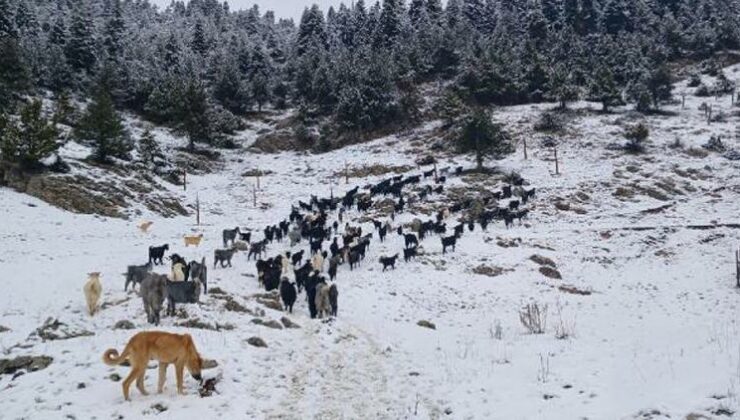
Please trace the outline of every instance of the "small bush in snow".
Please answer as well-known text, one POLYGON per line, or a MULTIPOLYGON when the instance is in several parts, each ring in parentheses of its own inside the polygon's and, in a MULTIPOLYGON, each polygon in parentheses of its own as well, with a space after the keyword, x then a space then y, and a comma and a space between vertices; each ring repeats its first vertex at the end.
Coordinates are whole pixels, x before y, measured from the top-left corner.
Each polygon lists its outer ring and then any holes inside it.
POLYGON ((520 320, 522 324, 530 334, 540 334, 545 333, 547 317, 547 305, 540 306, 537 302, 528 304, 521 309, 519 313, 520 320))
POLYGON ((624 137, 627 139, 627 143, 624 148, 629 152, 635 153, 639 153, 644 151, 644 144, 649 136, 649 128, 643 123, 638 123, 638 124, 627 128, 624 133, 624 137))

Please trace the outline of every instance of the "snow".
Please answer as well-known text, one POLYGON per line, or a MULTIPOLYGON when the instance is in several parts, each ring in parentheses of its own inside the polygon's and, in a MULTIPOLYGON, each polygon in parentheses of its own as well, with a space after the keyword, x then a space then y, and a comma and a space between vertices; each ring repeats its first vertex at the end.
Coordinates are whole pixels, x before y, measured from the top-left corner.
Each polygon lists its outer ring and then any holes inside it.
MULTIPOLYGON (((161 219, 142 208, 142 219, 129 221, 63 212, 31 197, 0 189, 0 266, 4 272, 0 324, 11 330, 0 334, 3 357, 47 354, 55 359, 47 369, 18 376, 1 375, 2 418, 140 418, 158 415, 152 405, 163 404, 166 418, 364 418, 547 419, 660 417, 683 418, 692 412, 708 416, 721 407, 739 413, 740 346, 733 252, 740 243, 737 229, 718 227, 703 231, 686 226, 738 223, 738 164, 713 153, 701 159, 667 147, 677 135, 688 147, 699 147, 713 134, 722 134, 727 145, 738 149, 734 121, 707 125, 698 106, 705 101, 730 114, 730 98, 698 98, 688 95, 686 107, 665 106, 678 115, 647 117, 652 132, 647 154, 638 156, 606 150, 605 144, 621 140, 621 129, 614 123, 628 111, 605 115, 587 111, 588 103, 572 104, 579 114, 558 147, 561 175, 556 177, 550 151, 542 148, 530 125, 550 103, 498 109, 494 116, 528 139, 529 160, 523 161, 521 150, 497 164, 520 172, 537 190, 529 220, 508 230, 498 221, 486 231, 465 232, 454 253, 442 256, 438 237, 425 239, 426 256, 383 273, 377 258, 401 252, 403 238, 392 233, 384 245, 375 240, 359 269, 339 268, 339 317, 331 321, 310 320, 302 294, 291 319, 303 328, 275 330, 251 323, 252 316, 224 310, 223 302, 210 293, 197 305, 181 305, 193 319, 235 326, 234 331, 211 331, 176 327, 177 318, 163 318, 162 330, 191 333, 202 355, 220 364, 204 376, 224 375, 213 398, 199 398, 196 381, 186 377, 187 396, 176 396, 171 370, 164 395, 154 394, 156 370, 147 372, 148 397, 132 388, 132 402, 123 401, 120 384, 109 379, 112 372, 125 376, 130 368, 105 366, 100 359, 106 348, 122 349, 134 331, 149 330, 139 296, 123 290, 125 266, 146 262, 147 246, 169 243, 172 251, 191 259, 212 261, 212 251, 220 246, 222 228, 251 227, 260 239, 262 227, 286 219, 291 203, 377 181, 384 177, 345 180, 334 176, 347 165, 413 165, 420 153, 411 138, 424 138, 440 126, 432 122, 407 135, 394 136, 324 154, 225 152, 225 170, 214 174, 190 176, 187 192, 177 192, 184 203, 201 200, 203 225, 195 227, 194 218, 161 219), (95 336, 45 342, 28 336, 50 316, 74 328, 92 331, 95 336), (86 315, 82 287, 89 271, 102 271, 103 301, 112 304, 92 318, 86 315), (664 201, 641 194, 622 200, 612 194, 620 186, 635 185, 653 188, 670 177, 681 192, 664 201), (519 308, 532 301, 549 307, 545 334, 529 335, 519 321, 519 308), (529 257, 535 253, 554 259, 564 280, 545 279, 529 257), (246 169, 272 170, 262 178, 256 209, 252 201, 254 179, 240 176, 246 169), (482 263, 512 270, 495 277, 472 274, 471 270, 482 263), (183 247, 183 234, 204 232, 200 247, 183 247), (585 215, 553 208, 558 197, 586 211, 585 215), (559 291, 560 284, 594 292, 584 297, 559 291), (270 347, 261 350, 245 343, 250 336, 262 337, 270 347), (112 330, 118 320, 132 320, 137 330, 112 330), (505 248, 497 245, 498 239, 521 239, 520 246, 505 248), (143 220, 155 221, 147 235, 135 228, 143 220), (666 204, 674 206, 654 215, 641 212, 666 204), (416 326, 419 319, 434 322, 436 331, 416 326), (571 334, 566 340, 554 337, 561 325, 571 334), (580 201, 572 196, 581 190, 590 198, 580 201)), ((221 288, 251 310, 260 307, 250 295, 259 292, 254 264, 238 253, 231 269, 209 269, 209 288, 221 288)), ((157 129, 154 136, 168 149, 184 140, 157 129)), ((465 157, 447 157, 439 166, 470 164, 465 157)), ((239 135, 242 142, 250 145, 261 125, 239 135)), ((83 156, 81 146, 71 145, 63 157, 83 156)), ((269 246, 270 257, 287 249, 286 243, 269 246)), ((263 307, 266 321, 285 315, 263 307)), ((395 221, 407 222, 416 216, 405 213, 395 221)), ((465 182, 454 176, 447 187, 465 182)))

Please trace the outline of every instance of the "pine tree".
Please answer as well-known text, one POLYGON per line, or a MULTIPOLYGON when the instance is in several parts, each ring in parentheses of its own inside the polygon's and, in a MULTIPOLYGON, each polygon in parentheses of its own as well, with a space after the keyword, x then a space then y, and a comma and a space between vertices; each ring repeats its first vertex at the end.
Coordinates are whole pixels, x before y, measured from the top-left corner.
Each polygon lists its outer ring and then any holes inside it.
POLYGON ((475 156, 476 164, 479 171, 483 170, 485 157, 489 156, 499 158, 512 151, 512 147, 510 143, 509 136, 503 129, 501 125, 493 123, 490 114, 481 108, 477 108, 467 119, 464 125, 458 140, 458 146, 461 152, 465 153, 472 152, 475 156))
POLYGON ((573 74, 571 70, 567 68, 564 63, 556 63, 551 70, 548 86, 549 90, 548 95, 551 99, 555 100, 559 103, 559 107, 564 110, 567 106, 567 103, 578 99, 578 95, 579 93, 577 85, 573 82, 573 74))
POLYGON ((222 63, 216 77, 213 93, 214 98, 225 108, 230 111, 237 114, 245 112, 246 108, 249 104, 249 98, 242 95, 241 85, 242 81, 240 80, 238 67, 235 60, 226 58, 222 63))
POLYGON ((384 48, 391 48, 398 40, 401 30, 403 15, 403 5, 402 0, 384 0, 378 30, 376 33, 376 46, 384 48))
POLYGON ((57 139, 58 133, 55 125, 42 115, 42 105, 41 100, 35 99, 20 109, 20 117, 18 122, 11 121, 5 116, 0 114, 0 158, 6 161, 18 163, 28 169, 37 167, 40 161, 58 150, 60 145, 57 139))
POLYGON ((411 0, 409 7, 408 14, 410 20, 413 26, 417 28, 419 20, 422 11, 426 9, 426 4, 425 0, 411 0))
POLYGON ((95 64, 96 60, 95 52, 95 43, 93 31, 94 27, 92 20, 89 15, 88 6, 86 2, 80 2, 74 9, 70 31, 69 39, 66 45, 65 53, 68 61, 74 71, 81 71, 90 72, 95 64))
POLYGON ((18 34, 13 17, 14 17, 14 11, 10 0, 0 0, 0 40, 7 38, 17 38, 18 34))
MULTIPOLYGON (((39 24, 35 12, 31 10, 26 2, 28 0, 18 0, 18 6, 15 15, 15 22, 17 30, 21 35, 26 36, 36 35, 39 30, 39 24)), ((0 0, 1 4, 2 0, 0 0)))
POLYGON ((117 61, 120 57, 124 35, 126 31, 125 20, 124 22, 121 0, 113 0, 111 15, 105 25, 103 41, 108 55, 108 58, 117 61))
POLYGON ((212 139, 212 134, 210 124, 208 117, 210 110, 208 100, 208 96, 202 82, 193 78, 189 78, 184 83, 182 87, 182 96, 179 103, 178 116, 180 126, 184 131, 188 138, 188 148, 191 152, 195 150, 195 142, 209 143, 212 139))
POLYGON ((622 31, 630 31, 631 28, 630 23, 629 13, 626 8, 625 2, 621 0, 607 0, 604 7, 601 26, 606 33, 614 35, 622 31))
POLYGON ((201 56, 205 56, 209 48, 208 41, 207 43, 205 32, 202 21, 198 20, 196 23, 193 33, 191 44, 192 50, 197 54, 201 56))
POLYGON ((114 157, 122 159, 129 159, 129 152, 133 149, 129 133, 124 126, 120 117, 114 107, 113 101, 104 86, 98 86, 92 102, 87 108, 74 132, 75 137, 80 141, 89 142, 94 148, 92 156, 95 161, 102 163, 110 163, 110 158, 114 157))
POLYGON ((64 124, 70 126, 75 126, 77 122, 77 111, 70 101, 69 93, 63 90, 58 96, 55 105, 52 120, 54 124, 64 124))
POLYGON ((443 16, 444 12, 441 0, 427 0, 426 4, 427 8, 427 12, 429 17, 432 22, 439 25, 443 16))
POLYGON ((581 0, 581 5, 578 20, 579 24, 577 28, 578 33, 583 36, 596 33, 598 29, 598 24, 599 14, 594 0, 581 0))
POLYGON ((13 105, 19 94, 26 90, 29 85, 29 70, 23 56, 23 52, 20 47, 17 39, 6 37, 0 39, 0 113, 9 110, 13 105))
POLYGON ((323 15, 318 6, 314 4, 311 8, 305 9, 298 29, 297 48, 297 52, 299 57, 309 50, 317 48, 326 48, 327 36, 325 29, 325 24, 323 15))
POLYGON ((156 164, 156 160, 165 158, 159 145, 156 140, 152 132, 147 128, 142 134, 138 144, 139 160, 145 164, 151 166, 156 164))
POLYGON ((621 95, 619 89, 618 89, 611 71, 606 65, 601 65, 597 70, 589 86, 589 94, 590 98, 601 103, 604 111, 605 112, 609 111, 609 107, 617 105, 621 103, 621 95))

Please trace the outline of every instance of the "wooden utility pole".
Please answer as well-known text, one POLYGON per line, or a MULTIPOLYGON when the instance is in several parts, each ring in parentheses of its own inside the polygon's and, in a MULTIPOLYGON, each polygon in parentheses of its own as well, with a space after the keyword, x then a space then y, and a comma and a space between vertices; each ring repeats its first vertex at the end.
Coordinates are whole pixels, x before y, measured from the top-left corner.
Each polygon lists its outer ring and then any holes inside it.
POLYGON ((554 150, 555 166, 555 171, 556 175, 559 175, 559 163, 557 151, 557 146, 554 146, 554 150))
POLYGON ((184 169, 183 171, 183 183, 184 191, 187 191, 187 173, 184 169))
POLYGON ((682 101, 682 109, 686 108, 685 107, 685 103, 686 93, 684 92, 681 93, 682 101))
POLYGON ((740 249, 738 249, 735 254, 736 258, 736 284, 739 289, 740 287, 740 249))
POLYGON ((710 124, 711 124, 712 112, 712 106, 710 105, 708 105, 707 112, 707 123, 710 124))
POLYGON ((528 158, 527 151, 527 147, 526 138, 524 138, 523 141, 523 148, 524 160, 527 160, 528 158))
POLYGON ((200 218, 200 207, 199 196, 200 195, 196 194, 196 220, 197 226, 200 226, 201 223, 200 218))
POLYGON ((257 208, 257 189, 255 185, 253 185, 253 207, 257 208))

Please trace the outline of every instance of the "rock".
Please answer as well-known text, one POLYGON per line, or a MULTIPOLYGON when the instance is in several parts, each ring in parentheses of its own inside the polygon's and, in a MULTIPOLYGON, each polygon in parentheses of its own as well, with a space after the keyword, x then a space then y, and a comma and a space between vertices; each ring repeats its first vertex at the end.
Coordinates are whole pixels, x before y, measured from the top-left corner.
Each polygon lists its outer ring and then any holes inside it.
POLYGON ((560 201, 559 201, 554 204, 557 209, 563 211, 569 211, 570 209, 570 204, 566 202, 560 201))
POLYGON ((7 374, 14 374, 23 368, 26 372, 33 372, 44 369, 52 363, 53 358, 48 356, 20 356, 13 359, 0 359, 0 375, 7 374))
POLYGON ((77 389, 84 389, 86 388, 86 384, 82 382, 80 382, 79 384, 78 382, 77 389))
POLYGON ((10 329, 4 326, 0 325, 0 333, 6 332, 10 331, 10 329))
POLYGON ((229 298, 224 305, 224 308, 228 311, 243 313, 247 313, 252 312, 232 298, 229 298))
POLYGON ((159 413, 169 410, 167 409, 169 408, 161 403, 157 403, 151 406, 151 408, 155 411, 159 413))
POLYGON ((539 269, 540 273, 549 278, 554 279, 558 279, 558 280, 562 279, 562 277, 558 270, 548 266, 541 266, 539 269))
POLYGON ((191 328, 204 329, 214 331, 219 331, 224 330, 229 331, 235 328, 232 324, 220 324, 216 323, 215 325, 200 321, 197 317, 186 321, 174 324, 177 326, 191 328))
POLYGON ((723 154, 724 158, 732 161, 736 161, 740 160, 740 151, 734 150, 730 150, 723 154))
POLYGON ((203 359, 202 364, 202 369, 211 369, 217 367, 218 367, 218 363, 216 360, 208 359, 203 359))
POLYGON ((120 375, 116 373, 112 373, 109 377, 109 379, 115 382, 119 382, 122 379, 120 375))
POLYGON ((284 327, 290 329, 295 329, 302 328, 297 324, 293 322, 293 321, 286 317, 281 317, 281 321, 284 327))
POLYGON ((274 320, 264 321, 260 318, 256 318, 251 321, 251 322, 257 325, 259 325, 274 329, 283 329, 283 327, 279 322, 274 320))
POLYGON ((62 340, 80 337, 96 335, 92 332, 84 330, 74 330, 70 328, 64 323, 50 317, 46 320, 44 324, 35 331, 36 335, 45 341, 58 340, 62 340))
POLYGON ((559 290, 566 293, 579 295, 586 296, 590 295, 593 293, 589 290, 585 290, 576 288, 575 286, 566 285, 562 285, 558 287, 559 290))
POLYGON ((436 325, 433 323, 429 321, 425 320, 421 320, 417 322, 417 325, 426 328, 436 330, 436 325))
POLYGON ((480 265, 472 269, 472 272, 475 274, 493 277, 499 276, 505 272, 514 271, 510 269, 505 269, 501 267, 495 266, 480 265))
POLYGON ((113 328, 114 329, 130 330, 135 328, 135 326, 131 321, 125 320, 121 320, 116 323, 113 328))
POLYGON ((247 343, 255 347, 265 348, 268 347, 266 342, 262 339, 259 337, 254 336, 247 339, 247 343))
POLYGON ((531 260, 538 264, 542 266, 549 266, 555 268, 557 267, 556 263, 551 259, 537 254, 535 254, 530 257, 530 261, 531 260))
POLYGON ((278 311, 283 311, 283 308, 281 304, 278 300, 268 299, 267 299, 259 297, 255 300, 259 303, 270 309, 272 309, 278 311))
POLYGON ((208 290, 209 294, 218 295, 226 295, 227 293, 220 288, 218 287, 213 287, 208 290))

